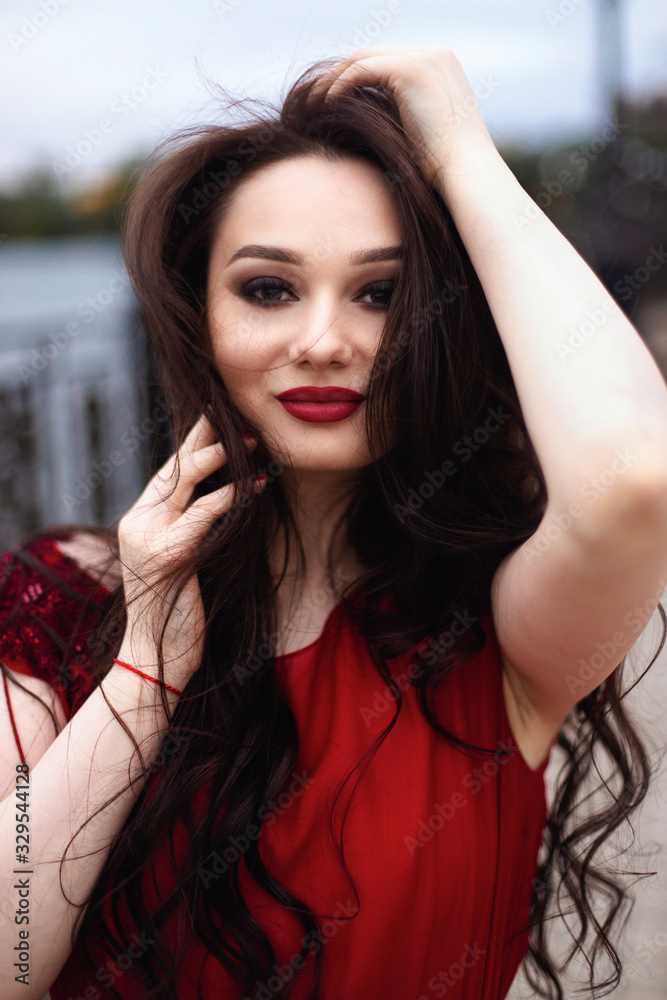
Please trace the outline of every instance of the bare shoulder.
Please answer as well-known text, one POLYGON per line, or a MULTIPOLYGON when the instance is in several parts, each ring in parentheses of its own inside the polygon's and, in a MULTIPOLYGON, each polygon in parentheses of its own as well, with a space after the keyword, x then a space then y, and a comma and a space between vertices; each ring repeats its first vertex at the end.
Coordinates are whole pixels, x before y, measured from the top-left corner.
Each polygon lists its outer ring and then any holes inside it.
POLYGON ((108 589, 111 589, 122 582, 122 574, 120 566, 106 540, 91 533, 83 532, 76 532, 70 539, 58 541, 57 546, 63 553, 72 559, 86 572, 108 589))

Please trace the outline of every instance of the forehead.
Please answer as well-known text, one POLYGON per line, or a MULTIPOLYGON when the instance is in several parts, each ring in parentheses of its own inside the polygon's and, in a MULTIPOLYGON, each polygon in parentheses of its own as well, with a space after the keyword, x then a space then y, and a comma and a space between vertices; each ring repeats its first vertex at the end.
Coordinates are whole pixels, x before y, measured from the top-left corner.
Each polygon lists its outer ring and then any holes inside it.
POLYGON ((242 243, 276 243, 291 235, 294 241, 301 240, 304 248, 309 244, 326 242, 349 249, 381 242, 400 242, 400 221, 397 209, 381 168, 355 157, 332 161, 316 155, 293 157, 262 167, 246 180, 242 180, 232 195, 214 235, 214 248, 234 249, 242 243))

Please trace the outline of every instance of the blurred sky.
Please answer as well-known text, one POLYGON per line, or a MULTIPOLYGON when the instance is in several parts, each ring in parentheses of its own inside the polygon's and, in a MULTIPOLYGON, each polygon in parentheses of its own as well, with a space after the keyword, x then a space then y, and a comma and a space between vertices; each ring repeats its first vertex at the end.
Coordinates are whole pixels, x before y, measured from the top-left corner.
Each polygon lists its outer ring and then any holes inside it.
MULTIPOLYGON (((348 55, 356 47, 380 44, 418 45, 437 43, 448 45, 460 60, 473 88, 491 80, 493 93, 479 104, 496 145, 513 142, 526 149, 545 142, 593 137, 605 116, 598 85, 597 22, 600 0, 390 0, 328 0, 103 0, 5 0, 0 11, 0 80, 2 84, 0 187, 11 188, 37 162, 53 171, 64 191, 88 182, 129 155, 145 155, 173 130, 187 124, 216 120, 216 104, 205 80, 215 80, 238 95, 278 100, 287 85, 317 58, 348 55), (66 171, 52 169, 54 162, 63 163, 68 145, 75 147, 106 118, 108 123, 99 143, 66 171)), ((667 5, 659 0, 623 0, 623 79, 628 94, 641 98, 667 89, 667 5)))

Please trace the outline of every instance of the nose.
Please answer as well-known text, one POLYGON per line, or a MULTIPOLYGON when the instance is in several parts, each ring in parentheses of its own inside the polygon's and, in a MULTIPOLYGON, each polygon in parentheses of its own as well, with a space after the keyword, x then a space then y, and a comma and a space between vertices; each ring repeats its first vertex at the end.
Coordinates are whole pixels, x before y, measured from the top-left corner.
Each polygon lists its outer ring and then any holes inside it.
POLYGON ((349 364, 355 351, 353 321, 341 304, 329 296, 318 296, 309 303, 303 303, 294 322, 293 335, 288 351, 289 360, 303 366, 309 365, 317 369, 325 368, 336 363, 341 366, 349 364))

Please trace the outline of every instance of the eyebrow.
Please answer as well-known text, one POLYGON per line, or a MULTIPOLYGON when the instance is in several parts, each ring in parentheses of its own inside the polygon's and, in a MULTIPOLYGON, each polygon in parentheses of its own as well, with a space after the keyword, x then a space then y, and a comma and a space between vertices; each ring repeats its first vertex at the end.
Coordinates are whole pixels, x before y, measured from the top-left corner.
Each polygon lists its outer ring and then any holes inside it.
MULTIPOLYGON (((303 266, 305 262, 301 254, 281 247, 258 245, 246 245, 239 248, 230 258, 227 266, 239 258, 258 258, 278 261, 299 266, 303 266)), ((348 257, 351 265, 360 265, 400 259, 404 256, 402 246, 398 245, 377 248, 354 252, 348 257)))

